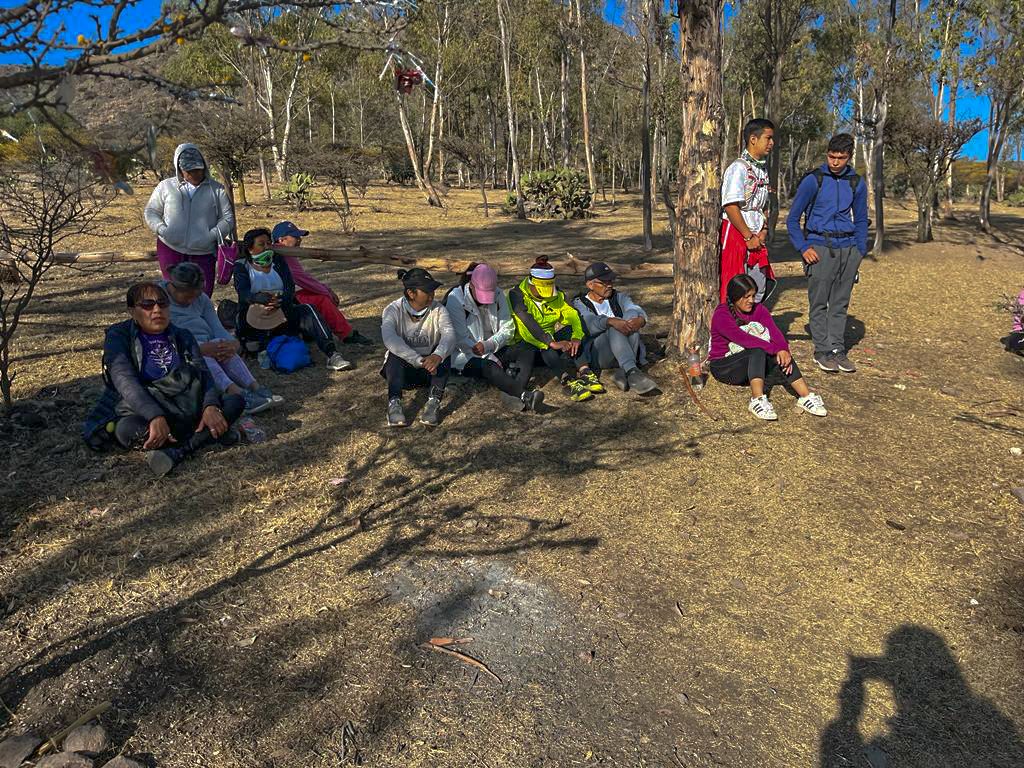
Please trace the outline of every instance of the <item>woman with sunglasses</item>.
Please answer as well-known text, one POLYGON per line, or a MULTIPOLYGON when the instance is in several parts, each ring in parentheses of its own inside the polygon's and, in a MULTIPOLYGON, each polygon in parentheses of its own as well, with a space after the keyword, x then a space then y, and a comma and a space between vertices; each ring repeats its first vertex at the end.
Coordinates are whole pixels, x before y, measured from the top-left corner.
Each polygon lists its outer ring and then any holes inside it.
POLYGON ((127 306, 131 318, 107 328, 103 354, 103 376, 106 388, 85 425, 84 436, 91 448, 101 449, 113 441, 123 449, 145 449, 148 465, 157 476, 162 476, 200 449, 218 441, 226 444, 237 441, 237 434, 228 428, 242 413, 246 403, 240 395, 219 395, 197 342, 190 332, 173 326, 170 321, 170 298, 163 288, 151 282, 133 285, 127 293, 127 306))

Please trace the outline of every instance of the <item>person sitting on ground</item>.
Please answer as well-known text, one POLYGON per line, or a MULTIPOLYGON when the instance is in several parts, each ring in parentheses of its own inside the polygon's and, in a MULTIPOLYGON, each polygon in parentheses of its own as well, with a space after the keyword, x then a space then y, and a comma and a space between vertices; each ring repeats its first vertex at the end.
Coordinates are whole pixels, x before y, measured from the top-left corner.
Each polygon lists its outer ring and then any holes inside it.
POLYGON ((240 348, 238 341, 226 330, 218 317, 212 301, 203 291, 204 277, 200 268, 193 263, 183 262, 170 268, 170 279, 158 283, 168 294, 171 300, 170 312, 171 322, 178 328, 188 330, 198 342, 206 364, 220 392, 244 397, 247 414, 256 414, 283 401, 282 397, 273 395, 269 388, 260 386, 238 353, 240 348))
POLYGON ((419 422, 433 427, 439 423, 440 407, 451 369, 450 355, 456 344, 455 332, 447 309, 433 298, 440 284, 423 268, 413 268, 408 270, 398 270, 397 274, 403 285, 403 295, 386 306, 382 314, 382 338, 386 351, 381 373, 387 381, 388 400, 387 421, 389 427, 403 427, 408 425, 401 401, 403 389, 429 385, 428 399, 419 417, 419 422))
POLYGON ((557 290, 554 270, 544 255, 536 259, 528 277, 510 291, 509 301, 516 329, 516 344, 526 345, 533 354, 522 354, 520 349, 513 353, 520 362, 518 377, 524 385, 528 382, 537 358, 557 376, 573 401, 585 401, 606 390, 587 362, 577 359, 581 351, 581 344, 585 335, 580 317, 577 311, 565 301, 564 294, 557 290))
POLYGON ((149 467, 158 476, 162 476, 200 449, 218 441, 229 444, 237 441, 238 435, 230 427, 242 413, 245 406, 242 396, 218 393, 199 346, 190 331, 172 325, 170 318, 170 297, 157 283, 145 282, 132 286, 126 295, 130 319, 110 326, 106 331, 102 362, 105 391, 85 424, 84 437, 91 448, 102 448, 111 440, 126 449, 144 449, 149 467))
POLYGON ((1020 355, 1024 355, 1024 291, 1022 289, 1011 309, 1011 313, 1013 320, 1012 328, 1009 334, 1002 339, 1005 350, 1020 355))
POLYGON ((271 232, 264 228, 256 228, 245 233, 239 258, 234 267, 233 280, 238 296, 238 310, 236 328, 238 339, 251 351, 264 348, 273 337, 283 335, 300 336, 314 342, 327 359, 326 366, 335 371, 345 370, 353 366, 338 353, 331 331, 315 308, 295 302, 295 285, 284 257, 274 253, 271 247, 271 232))
POLYGON ((790 386, 798 396, 797 405, 807 412, 817 416, 827 415, 822 399, 809 389, 789 351, 787 340, 764 305, 755 302, 758 285, 751 276, 741 274, 731 278, 727 286, 727 298, 713 312, 711 326, 710 372, 714 378, 725 384, 750 386, 752 395, 748 409, 757 418, 770 421, 777 420, 777 415, 765 392, 766 381, 777 384, 779 379, 790 386))
MULTIPOLYGON (((539 390, 527 390, 523 381, 510 375, 506 370, 517 349, 508 346, 516 332, 506 296, 497 290, 497 274, 488 264, 471 263, 458 284, 448 295, 445 302, 456 336, 456 345, 452 359, 452 366, 464 376, 483 379, 500 390, 502 399, 514 411, 534 411, 543 401, 543 392, 539 390)), ((532 348, 520 346, 519 353, 533 355, 532 348)))
MULTIPOLYGON (((284 256, 296 287, 295 300, 301 304, 312 306, 316 309, 337 338, 347 344, 368 345, 374 343, 353 328, 340 309, 340 299, 332 289, 306 272, 300 260, 293 256, 284 256)), ((291 221, 282 221, 273 227, 272 236, 273 243, 288 247, 301 247, 303 237, 309 235, 309 231, 300 229, 291 221)))
POLYGON ((584 272, 586 291, 574 297, 573 305, 579 313, 588 335, 584 344, 588 360, 593 368, 598 371, 613 369, 612 380, 621 391, 632 391, 640 396, 661 394, 657 384, 638 367, 646 363, 646 351, 639 332, 647 324, 647 316, 644 310, 632 300, 630 296, 614 289, 617 275, 605 262, 593 262, 584 272))

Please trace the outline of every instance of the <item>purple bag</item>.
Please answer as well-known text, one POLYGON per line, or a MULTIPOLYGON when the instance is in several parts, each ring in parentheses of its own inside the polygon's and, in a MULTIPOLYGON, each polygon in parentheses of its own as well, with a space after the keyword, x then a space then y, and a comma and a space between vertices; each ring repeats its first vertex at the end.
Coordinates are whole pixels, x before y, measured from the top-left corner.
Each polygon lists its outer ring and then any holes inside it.
POLYGON ((225 242, 222 235, 218 234, 219 241, 216 253, 216 280, 219 285, 227 285, 231 280, 235 264, 238 257, 239 243, 225 242))

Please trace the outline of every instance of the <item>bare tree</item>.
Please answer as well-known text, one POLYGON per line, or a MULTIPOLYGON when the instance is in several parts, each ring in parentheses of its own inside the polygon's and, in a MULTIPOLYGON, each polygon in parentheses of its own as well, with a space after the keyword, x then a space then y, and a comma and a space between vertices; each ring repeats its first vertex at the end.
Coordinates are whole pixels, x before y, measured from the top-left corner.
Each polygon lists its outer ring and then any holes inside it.
POLYGON ((506 100, 512 171, 512 185, 516 198, 516 214, 518 219, 526 219, 525 202, 522 190, 520 166, 518 156, 516 122, 512 96, 511 67, 511 46, 509 26, 509 8, 507 0, 497 0, 497 16, 499 24, 502 64, 506 100))
POLYGON ((39 152, 33 159, 0 174, 0 260, 4 273, 0 282, 0 395, 5 411, 12 407, 12 384, 16 375, 11 369, 14 340, 40 280, 56 264, 55 251, 66 239, 93 232, 97 216, 113 197, 112 189, 87 169, 80 154, 54 155, 39 152))

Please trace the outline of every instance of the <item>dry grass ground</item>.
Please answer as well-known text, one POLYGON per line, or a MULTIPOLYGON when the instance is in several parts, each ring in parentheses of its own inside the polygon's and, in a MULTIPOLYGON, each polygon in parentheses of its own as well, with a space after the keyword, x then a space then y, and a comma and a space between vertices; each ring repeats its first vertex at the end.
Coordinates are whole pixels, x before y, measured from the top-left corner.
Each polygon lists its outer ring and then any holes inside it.
MULTIPOLYGON (((164 767, 337 766, 1019 766, 1024 764, 1024 558, 1021 505, 1010 493, 1024 472, 1009 448, 1024 445, 1023 363, 998 345, 1009 321, 998 302, 1021 287, 1021 256, 974 235, 968 224, 943 225, 933 246, 912 245, 911 211, 893 205, 893 249, 864 266, 851 311, 850 334, 859 374, 829 377, 811 370, 803 281, 786 279, 775 308, 799 361, 831 410, 826 420, 796 415, 781 388, 772 393, 781 421, 765 425, 748 417, 744 392, 711 383, 703 396, 716 421, 695 411, 669 363, 654 368, 667 393, 643 403, 614 390, 589 404, 570 404, 549 384, 550 415, 522 417, 501 410, 495 393, 467 384, 454 385, 439 429, 386 432, 379 349, 356 353, 357 370, 334 375, 317 366, 291 376, 261 374, 288 403, 258 418, 271 441, 209 453, 157 483, 137 455, 90 455, 76 435, 97 388, 103 328, 121 318, 124 287, 154 270, 138 263, 89 274, 57 270, 43 285, 18 347, 20 416, 1 422, 0 697, 10 710, 5 731, 51 733, 102 699, 115 701, 105 721, 124 750, 164 767), (420 651, 416 644, 436 635, 475 638, 464 648, 502 677, 501 685, 447 655, 420 651)), ((357 203, 356 234, 346 239, 329 211, 296 216, 274 202, 245 209, 243 227, 293 217, 319 231, 310 245, 353 241, 400 245, 408 252, 481 258, 571 251, 585 258, 639 259, 639 211, 633 199, 586 222, 519 223, 500 217, 484 220, 471 193, 453 192, 447 212, 432 211, 412 192, 375 187, 357 203)), ((314 265, 337 289, 360 331, 379 339, 378 314, 398 286, 389 269, 314 265)), ((151 237, 137 223, 145 189, 109 212, 107 238, 81 247, 147 248, 151 237)), ((671 298, 666 283, 629 285, 663 330, 671 298)), ((1000 223, 1020 240, 1021 222, 1006 211, 1000 223)))

